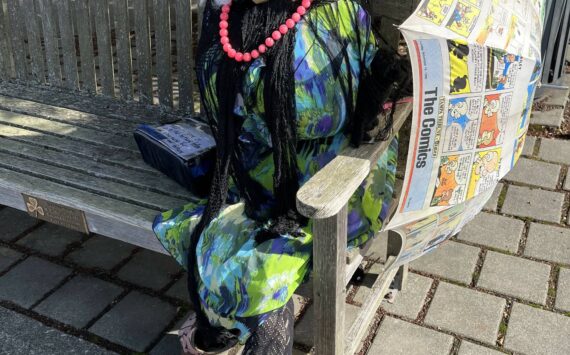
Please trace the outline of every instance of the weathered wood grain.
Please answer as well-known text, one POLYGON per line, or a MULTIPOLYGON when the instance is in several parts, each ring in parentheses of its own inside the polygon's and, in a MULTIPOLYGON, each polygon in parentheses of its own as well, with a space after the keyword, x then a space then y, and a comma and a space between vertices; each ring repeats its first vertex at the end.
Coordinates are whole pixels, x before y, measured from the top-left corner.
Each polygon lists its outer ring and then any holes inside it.
POLYGON ((119 183, 97 178, 87 174, 24 158, 10 154, 0 152, 0 167, 1 167, 39 178, 93 193, 102 196, 129 203, 138 206, 155 210, 165 210, 184 205, 186 201, 176 198, 119 183))
POLYGON ((45 82, 45 67, 44 60, 45 62, 44 52, 41 43, 40 23, 41 19, 39 15, 36 11, 35 0, 24 0, 23 3, 26 8, 29 12, 27 16, 24 18, 26 26, 28 45, 31 63, 31 75, 30 79, 32 82, 43 83, 45 82))
POLYGON ((191 0, 175 0, 176 22, 176 40, 179 95, 179 110, 185 113, 194 114, 194 102, 193 95, 194 91, 193 82, 194 62, 193 58, 192 25, 192 7, 191 0))
POLYGON ((171 109, 173 104, 172 73, 171 42, 170 13, 169 0, 153 0, 155 27, 156 63, 156 71, 158 79, 158 88, 159 102, 160 106, 166 109, 171 109))
POLYGON ((162 253, 166 252, 152 231, 152 221, 158 211, 152 210, 122 202, 84 191, 6 169, 0 168, 0 204, 26 211, 21 192, 84 211, 90 231, 162 253))
POLYGON ((150 29, 148 9, 148 4, 146 0, 142 0, 137 3, 137 6, 134 6, 135 28, 136 53, 137 73, 137 84, 139 99, 140 102, 144 104, 153 104, 152 73, 151 47, 150 36, 150 29))
POLYGON ((108 0, 94 0, 95 20, 95 24, 97 39, 97 48, 99 67, 100 82, 103 94, 111 97, 115 97, 114 77, 114 73, 112 55, 112 47, 110 33, 110 25, 108 0))
POLYGON ((8 79, 14 77, 14 70, 13 65, 12 52, 9 38, 8 37, 8 32, 9 28, 6 14, 4 10, 3 6, 0 6, 0 79, 8 79))
POLYGON ((78 76, 75 40, 72 23, 72 17, 70 9, 70 1, 66 0, 59 0, 55 2, 58 17, 61 43, 63 54, 64 85, 71 90, 78 90, 78 76))
POLYGON ((306 183, 300 188, 297 194, 297 208, 300 213, 306 217, 315 219, 326 218, 333 216, 346 204, 356 189, 366 177, 370 170, 370 165, 369 160, 339 156, 332 161, 317 173, 306 183))
POLYGON ((345 346, 344 326, 346 289, 345 282, 346 273, 345 254, 347 242, 347 205, 345 204, 337 213, 331 217, 323 219, 315 219, 313 227, 313 292, 314 296, 313 304, 315 308, 313 324, 315 328, 314 332, 315 354, 339 354, 343 353, 345 346))
POLYGON ((114 24, 116 39, 117 58, 118 68, 118 82, 121 98, 128 101, 133 99, 132 59, 131 54, 130 27, 129 14, 127 6, 127 0, 114 0, 114 24))
POLYGON ((49 83, 55 86, 61 86, 61 69, 58 43, 56 35, 57 35, 57 20, 53 10, 53 5, 51 0, 38 1, 39 8, 42 18, 42 23, 44 39, 47 67, 48 79, 49 83))
POLYGON ((9 36, 13 56, 16 78, 22 80, 26 80, 28 76, 27 73, 27 66, 25 38, 25 29, 21 20, 22 16, 23 16, 20 1, 18 0, 8 0, 7 4, 9 36))
POLYGON ((93 49, 93 39, 91 27, 91 21, 88 0, 75 0, 75 14, 77 19, 76 23, 80 54, 80 59, 81 71, 80 75, 81 83, 81 89, 91 93, 97 93, 95 67, 93 49))

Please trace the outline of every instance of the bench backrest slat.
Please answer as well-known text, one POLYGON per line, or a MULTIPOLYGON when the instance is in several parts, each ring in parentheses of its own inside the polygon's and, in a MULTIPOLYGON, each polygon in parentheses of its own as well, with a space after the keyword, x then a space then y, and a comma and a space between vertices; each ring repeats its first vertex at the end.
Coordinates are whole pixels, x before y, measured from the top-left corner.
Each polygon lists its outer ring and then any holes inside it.
POLYGON ((112 57, 111 36, 110 31, 109 8, 107 0, 93 0, 93 2, 95 13, 95 20, 97 47, 97 53, 99 68, 100 83, 102 87, 102 91, 104 95, 113 97, 115 95, 113 62, 112 57))
POLYGON ((0 0, 0 79, 6 79, 14 76, 13 67, 12 54, 10 41, 8 37, 9 32, 8 25, 7 15, 4 9, 3 3, 0 0))
POLYGON ((54 15, 53 7, 51 1, 47 0, 39 0, 38 3, 40 12, 42 16, 42 24, 44 36, 45 50, 47 66, 48 78, 49 83, 56 86, 61 86, 61 70, 59 48, 57 38, 56 19, 54 15))
POLYGON ((65 81, 63 85, 72 90, 78 90, 78 79, 77 58, 76 53, 75 38, 72 25, 72 17, 70 9, 70 5, 68 1, 56 1, 54 3, 57 12, 59 25, 61 42, 63 57, 63 69, 65 81))
POLYGON ((39 16, 37 11, 35 11, 36 7, 35 0, 24 0, 23 4, 26 9, 31 10, 25 18, 26 31, 27 35, 29 53, 34 53, 35 55, 30 55, 31 63, 31 73, 32 75, 31 80, 41 83, 45 83, 45 59, 43 55, 41 40, 40 23, 41 19, 39 16))
POLYGON ((114 0, 114 7, 111 9, 113 13, 116 40, 118 72, 118 83, 121 99, 129 101, 133 99, 132 61, 131 50, 130 32, 129 27, 130 22, 129 19, 127 0, 114 0))
POLYGON ((153 104, 152 76, 151 43, 150 40, 150 24, 148 6, 148 2, 145 0, 141 0, 134 6, 135 28, 136 52, 136 58, 138 73, 138 81, 139 101, 144 104, 153 104))
POLYGON ((81 86, 81 90, 96 94, 96 82, 94 58, 93 47, 92 25, 88 0, 75 0, 76 29, 79 43, 80 63, 81 70, 80 74, 81 86))
POLYGON ((21 12, 22 8, 19 0, 8 0, 7 4, 9 31, 9 37, 11 41, 11 45, 14 61, 15 72, 16 78, 23 80, 27 80, 26 50, 24 34, 22 21, 21 20, 25 15, 21 12))
POLYGON ((194 93, 193 76, 193 70, 194 66, 193 59, 192 19, 192 7, 191 0, 175 0, 176 22, 176 33, 177 53, 178 75, 179 101, 179 109, 186 113, 194 114, 193 93, 194 93), (185 66, 180 64, 185 62, 185 66))
MULTIPOLYGON (((158 79, 158 88, 159 102, 162 107, 169 108, 173 106, 172 71, 171 48, 170 9, 168 0, 153 0, 154 9, 155 31, 156 59, 156 71, 158 79)), ((182 64, 187 66, 187 63, 182 64)))

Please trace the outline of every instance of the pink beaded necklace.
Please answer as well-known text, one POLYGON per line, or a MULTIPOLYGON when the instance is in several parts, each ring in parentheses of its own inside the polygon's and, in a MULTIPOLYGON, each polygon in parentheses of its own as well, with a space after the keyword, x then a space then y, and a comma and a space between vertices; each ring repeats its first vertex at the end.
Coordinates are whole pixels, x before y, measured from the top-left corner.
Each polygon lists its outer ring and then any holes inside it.
POLYGON ((231 58, 238 62, 248 62, 259 57, 259 56, 267 51, 267 49, 273 47, 276 41, 280 40, 284 35, 298 23, 311 5, 311 0, 302 0, 301 6, 298 7, 296 11, 285 23, 280 25, 277 30, 273 31, 270 37, 267 37, 264 42, 260 44, 257 48, 249 52, 242 53, 233 48, 228 37, 229 33, 228 32, 229 23, 228 22, 231 3, 222 6, 219 25, 220 29, 219 33, 220 37, 220 41, 223 46, 223 50, 229 58, 231 58))

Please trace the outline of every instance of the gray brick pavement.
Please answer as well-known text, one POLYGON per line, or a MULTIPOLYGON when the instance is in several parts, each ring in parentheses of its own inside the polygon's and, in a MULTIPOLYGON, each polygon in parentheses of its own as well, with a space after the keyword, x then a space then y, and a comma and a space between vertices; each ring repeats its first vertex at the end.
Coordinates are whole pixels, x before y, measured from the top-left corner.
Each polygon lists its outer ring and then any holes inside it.
POLYGON ((8 248, 2 247, 0 247, 0 272, 2 272, 19 260, 22 256, 22 254, 18 252, 8 248))
POLYGON ((504 299, 455 285, 444 282, 441 282, 436 291, 435 296, 428 311, 425 323, 434 326, 447 330, 490 344, 494 344, 496 340, 503 312, 506 302, 504 299))
POLYGON ((498 183, 492 195, 484 207, 485 210, 496 212, 498 209, 498 205, 500 194, 504 186, 504 184, 502 183, 498 183))
MULTIPOLYGON (((314 307, 309 307, 305 313, 302 318, 297 324, 294 331, 294 342, 306 346, 312 346, 314 342, 313 339, 313 335, 314 307)), ((345 323, 344 324, 346 330, 352 325, 358 314, 359 307, 346 303, 348 304, 345 304, 346 308, 345 323)))
POLYGON ((558 287, 557 291, 555 307, 566 312, 570 312, 570 268, 561 268, 558 281, 558 287))
POLYGON ((12 302, 23 307, 28 308, 38 301, 71 274, 72 270, 35 257, 29 257, 17 265, 0 278, 0 300, 4 300, 12 302))
POLYGON ((559 263, 570 264, 570 229, 540 224, 536 223, 532 223, 529 230, 529 234, 525 250, 525 255, 545 260, 559 263))
POLYGON ((171 281, 173 276, 180 272, 182 269, 176 261, 171 257, 146 250, 143 250, 138 253, 125 265, 121 268, 117 274, 119 278, 137 285, 158 290, 163 288, 171 281))
POLYGON ((113 300, 123 292, 122 288, 108 282, 87 276, 76 276, 65 284, 34 308, 35 311, 51 318, 80 329, 84 327, 107 307, 113 302, 113 300))
POLYGON ((79 249, 74 251, 67 256, 68 259, 86 268, 96 268, 108 271, 116 266, 125 259, 130 256, 132 252, 136 247, 132 245, 116 240, 100 236, 92 236, 85 242, 82 245, 79 249))
POLYGON ((83 234, 49 223, 46 223, 18 241, 17 244, 50 256, 61 256, 71 244, 81 242, 84 237, 83 234))
POLYGON ((566 164, 566 165, 570 165, 570 144, 565 140, 541 138, 541 143, 538 158, 548 161, 566 164))
POLYGON ((561 169, 560 165, 540 161, 523 157, 519 159, 515 167, 503 178, 508 181, 552 189, 556 188, 559 178, 561 169))
POLYGON ((505 354, 497 350, 492 349, 476 344, 464 340, 461 343, 459 350, 458 355, 500 355, 505 354))
POLYGON ((172 297, 184 302, 188 302, 188 284, 187 275, 185 272, 184 275, 166 291, 166 295, 170 297, 172 297))
POLYGON ((521 353, 531 355, 558 354, 562 355, 567 354, 570 347, 570 336, 568 336, 570 327, 570 318, 544 310, 517 303, 514 303, 509 323, 504 346, 507 349, 521 353))
POLYGON ((563 120, 563 111, 565 111, 561 108, 559 109, 554 109, 547 111, 534 111, 531 115, 530 125, 538 125, 552 127, 560 128, 562 124, 563 120))
POLYGON ((31 217, 26 213, 21 211, 9 208, 5 208, 0 210, 0 226, 2 226, 0 233, 0 240, 7 241, 13 240, 20 235, 34 226, 39 223, 37 220, 31 217))
POLYGON ((525 142, 522 153, 523 156, 533 156, 534 148, 536 144, 537 138, 532 136, 527 135, 525 141, 525 142))
POLYGON ((550 272, 550 266, 545 264, 516 257, 490 251, 487 254, 485 260, 477 286, 507 295, 540 304, 546 304, 548 288, 548 283, 550 272))
POLYGON ((504 250, 513 253, 517 252, 524 227, 524 222, 516 219, 490 213, 482 212, 476 216, 473 220, 464 227, 457 237, 459 239, 483 245, 489 247, 504 250))
POLYGON ((511 215, 530 218, 543 221, 558 223, 560 222, 564 200, 564 193, 547 191, 536 188, 523 187, 510 185, 508 189, 504 204, 502 208, 502 212, 511 215))
POLYGON ((408 274, 408 282, 405 288, 400 292, 398 294, 393 304, 383 301, 382 306, 387 312, 412 319, 416 319, 424 304, 427 295, 434 280, 423 276, 412 273, 408 274))

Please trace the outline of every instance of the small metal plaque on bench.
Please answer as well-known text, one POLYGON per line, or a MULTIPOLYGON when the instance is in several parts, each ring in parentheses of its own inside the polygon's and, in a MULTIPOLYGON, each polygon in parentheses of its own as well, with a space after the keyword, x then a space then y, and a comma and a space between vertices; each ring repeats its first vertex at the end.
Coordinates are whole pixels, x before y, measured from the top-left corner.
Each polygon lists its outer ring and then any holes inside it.
POLYGON ((27 195, 22 193, 28 213, 33 217, 52 223, 87 234, 90 234, 84 212, 74 208, 58 204, 39 198, 27 195))

